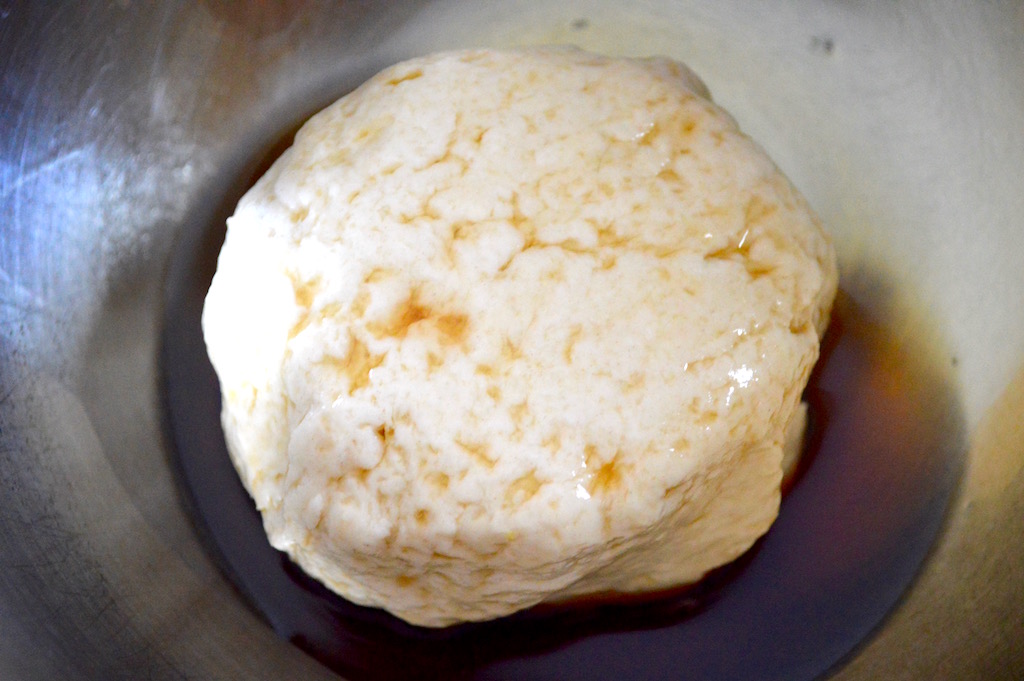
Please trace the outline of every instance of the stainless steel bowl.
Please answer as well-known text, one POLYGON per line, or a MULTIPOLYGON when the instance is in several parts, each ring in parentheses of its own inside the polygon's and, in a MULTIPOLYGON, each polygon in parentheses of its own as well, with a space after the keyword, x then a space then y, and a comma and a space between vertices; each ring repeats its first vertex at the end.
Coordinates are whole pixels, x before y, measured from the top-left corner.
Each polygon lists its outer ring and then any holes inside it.
POLYGON ((809 198, 835 236, 847 292, 881 319, 897 340, 928 332, 946 351, 969 446, 964 471, 942 529, 919 575, 889 617, 830 673, 838 679, 1024 678, 1024 266, 1024 4, 974 3, 699 2, 414 2, 402 3, 204 0, 192 3, 21 3, 0 7, 0 491, 0 679, 92 678, 335 678, 331 672, 279 637, 234 589, 201 538, 175 471, 175 455, 165 428, 160 356, 168 280, 176 250, 203 237, 281 137, 300 121, 386 65, 408 56, 458 46, 565 43, 618 54, 667 54, 686 60, 809 198))

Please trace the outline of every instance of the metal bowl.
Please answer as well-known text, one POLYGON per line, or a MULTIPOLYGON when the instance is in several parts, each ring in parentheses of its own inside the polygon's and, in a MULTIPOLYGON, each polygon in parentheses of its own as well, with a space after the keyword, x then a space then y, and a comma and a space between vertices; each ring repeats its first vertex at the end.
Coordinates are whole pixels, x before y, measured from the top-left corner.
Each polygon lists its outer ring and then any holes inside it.
POLYGON ((701 2, 412 2, 402 3, 202 0, 194 3, 21 3, 0 8, 0 487, 0 677, 7 679, 94 678, 336 678, 335 674, 279 636, 225 574, 183 489, 168 420, 160 345, 176 330, 166 315, 182 249, 216 249, 214 225, 295 125, 384 66, 409 56, 451 47, 567 43, 614 54, 666 54, 685 60, 805 194, 835 236, 846 294, 881 321, 897 345, 924 336, 949 367, 966 456, 937 537, 913 583, 876 628, 823 673, 838 679, 1024 678, 1024 269, 1018 264, 1024 251, 1024 6, 1018 3, 701 2))

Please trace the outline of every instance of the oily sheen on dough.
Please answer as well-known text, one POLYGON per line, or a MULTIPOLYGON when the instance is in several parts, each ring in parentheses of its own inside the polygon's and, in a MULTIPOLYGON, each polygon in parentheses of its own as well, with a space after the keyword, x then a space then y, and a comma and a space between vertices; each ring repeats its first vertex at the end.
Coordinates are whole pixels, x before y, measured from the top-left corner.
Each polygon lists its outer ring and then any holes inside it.
POLYGON ((782 449, 818 350, 837 283, 834 249, 803 199, 686 67, 665 59, 611 59, 571 49, 445 52, 392 66, 308 121, 287 151, 243 198, 232 218, 203 314, 204 335, 222 387, 224 432, 233 462, 262 515, 270 542, 331 589, 355 602, 384 608, 415 625, 436 626, 501 616, 538 603, 598 592, 656 590, 691 582, 743 553, 767 530, 779 511, 782 449))

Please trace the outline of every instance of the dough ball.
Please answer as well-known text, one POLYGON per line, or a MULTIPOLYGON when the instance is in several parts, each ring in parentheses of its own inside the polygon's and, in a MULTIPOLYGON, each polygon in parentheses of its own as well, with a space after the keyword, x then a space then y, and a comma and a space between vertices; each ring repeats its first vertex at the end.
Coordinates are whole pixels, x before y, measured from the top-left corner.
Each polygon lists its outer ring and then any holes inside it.
POLYGON ((414 624, 433 626, 498 617, 543 602, 599 592, 642 592, 689 583, 745 552, 778 514, 784 442, 818 351, 838 279, 833 248, 804 200, 686 67, 665 59, 612 59, 570 49, 448 52, 404 62, 384 71, 307 122, 291 147, 241 200, 232 219, 204 311, 204 334, 223 392, 223 425, 232 460, 262 515, 269 540, 314 577, 353 602, 381 607, 414 624))

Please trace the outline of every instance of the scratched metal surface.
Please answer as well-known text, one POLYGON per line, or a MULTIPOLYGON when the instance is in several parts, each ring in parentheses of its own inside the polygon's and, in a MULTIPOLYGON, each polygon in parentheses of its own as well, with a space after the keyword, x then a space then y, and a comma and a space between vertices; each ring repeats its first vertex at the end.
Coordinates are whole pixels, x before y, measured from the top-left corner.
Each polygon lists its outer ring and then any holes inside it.
POLYGON ((972 432, 968 471, 945 531, 925 571, 894 615, 835 675, 840 679, 1021 678, 1024 674, 1024 432, 1024 269, 1017 264, 1024 249, 1024 10, 1019 3, 894 3, 870 7, 806 1, 770 11, 743 3, 638 3, 626 19, 595 1, 561 9, 534 2, 476 3, 471 10, 449 3, 338 3, 303 0, 250 3, 209 0, 192 3, 0 3, 0 625, 0 679, 108 678, 336 678, 271 632, 234 591, 201 547, 175 484, 160 415, 158 348, 164 278, 175 242, 203 226, 215 203, 278 135, 384 65, 417 52, 458 45, 556 41, 615 51, 677 51, 708 77, 712 89, 754 135, 771 132, 787 114, 733 84, 735 73, 747 69, 764 90, 802 95, 822 106, 787 123, 793 139, 768 136, 769 149, 829 222, 853 225, 837 239, 850 258, 882 248, 936 315, 959 359, 958 377, 972 432), (762 25, 758 39, 737 45, 722 28, 731 22, 747 33, 762 25), (572 33, 578 14, 590 15, 590 32, 572 33))

